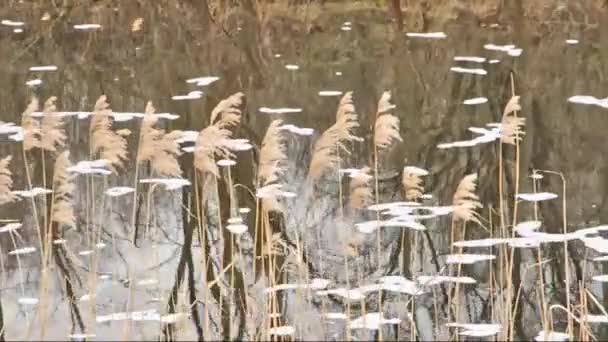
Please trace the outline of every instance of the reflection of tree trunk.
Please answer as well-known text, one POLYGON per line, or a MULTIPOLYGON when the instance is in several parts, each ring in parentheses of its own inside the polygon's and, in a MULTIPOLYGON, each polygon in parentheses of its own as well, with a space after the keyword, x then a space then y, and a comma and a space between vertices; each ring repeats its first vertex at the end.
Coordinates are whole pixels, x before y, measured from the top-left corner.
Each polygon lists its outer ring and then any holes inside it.
POLYGON ((396 23, 397 29, 400 33, 403 29, 403 15, 401 9, 401 5, 400 0, 392 0, 390 5, 392 6, 392 10, 396 23))
POLYGON ((0 341, 5 341, 5 329, 3 313, 1 299, 0 297, 0 341))

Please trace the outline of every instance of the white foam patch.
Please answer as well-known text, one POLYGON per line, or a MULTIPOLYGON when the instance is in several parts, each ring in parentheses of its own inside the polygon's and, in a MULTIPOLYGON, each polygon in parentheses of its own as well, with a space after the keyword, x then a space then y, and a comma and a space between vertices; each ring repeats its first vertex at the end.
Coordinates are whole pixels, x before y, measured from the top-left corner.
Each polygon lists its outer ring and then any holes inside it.
POLYGON ((451 67, 450 70, 451 71, 458 73, 472 74, 479 75, 487 75, 487 71, 483 69, 477 68, 473 68, 455 67, 451 67))
POLYGON ((488 102, 488 99, 485 97, 475 97, 477 98, 472 98, 464 100, 463 103, 463 104, 468 105, 473 105, 482 104, 488 102))
POLYGON ((419 33, 409 32, 405 34, 407 35, 406 36, 413 38, 417 38, 436 39, 444 39, 448 36, 443 32, 435 32, 419 33))

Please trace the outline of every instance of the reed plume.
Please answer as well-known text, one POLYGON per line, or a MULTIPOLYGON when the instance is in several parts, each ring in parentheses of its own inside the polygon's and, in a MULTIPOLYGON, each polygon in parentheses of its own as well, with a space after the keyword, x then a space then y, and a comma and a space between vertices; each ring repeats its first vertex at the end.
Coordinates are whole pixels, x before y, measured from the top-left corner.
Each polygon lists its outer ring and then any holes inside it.
POLYGON ((106 96, 102 94, 97 101, 92 114, 90 126, 90 144, 91 154, 95 155, 99 153, 100 158, 108 161, 109 165, 112 169, 121 168, 127 158, 127 143, 124 137, 111 130, 112 125, 111 114, 111 110, 106 100, 106 96))
POLYGON ((40 137, 40 148, 52 152, 56 152, 58 147, 61 148, 65 146, 67 138, 64 129, 64 123, 62 118, 56 111, 56 107, 55 103, 57 99, 54 95, 45 101, 43 111, 44 115, 41 122, 40 137))
POLYGON ((411 167, 406 166, 403 170, 402 179, 402 184, 405 195, 406 200, 411 201, 415 201, 419 199, 423 195, 424 191, 423 182, 422 177, 421 179, 422 174, 416 171, 418 170, 411 167))
POLYGON ((399 119, 389 112, 396 107, 390 103, 391 95, 389 91, 385 91, 382 95, 378 103, 378 107, 376 115, 374 134, 374 144, 377 148, 384 149, 390 147, 394 141, 403 141, 403 140, 399 133, 399 119))
POLYGON ((243 101, 244 94, 242 92, 238 92, 219 102, 216 106, 212 111, 210 118, 210 124, 220 126, 218 127, 224 128, 239 125, 241 118, 241 112, 240 107, 243 101))
POLYGON ((349 187, 349 196, 348 207, 352 209, 362 209, 369 205, 369 204, 373 202, 373 193, 370 181, 373 177, 369 173, 371 168, 365 167, 360 170, 350 175, 351 179, 349 187))
POLYGON ((23 148, 25 151, 29 151, 34 148, 39 148, 41 145, 41 134, 40 123, 30 115, 39 109, 39 103, 37 98, 32 97, 31 101, 22 115, 22 119, 21 124, 23 131, 23 148))
POLYGON ((523 126, 525 125, 525 118, 518 117, 514 114, 521 109, 519 102, 520 96, 513 96, 508 102, 504 110, 500 128, 501 138, 501 142, 504 143, 515 145, 517 141, 520 141, 525 133, 523 130, 523 126))
POLYGON ((218 167, 215 161, 215 156, 217 155, 223 157, 233 157, 233 155, 228 148, 226 143, 231 136, 231 131, 214 125, 211 125, 200 131, 195 145, 194 156, 194 167, 200 172, 204 174, 211 174, 219 178, 220 176, 218 167))
POLYGON ((54 170, 53 183, 54 192, 53 192, 52 215, 52 221, 60 225, 73 226, 75 225, 75 218, 72 201, 72 196, 75 189, 73 174, 69 173, 67 169, 71 166, 69 158, 69 151, 65 151, 58 156, 55 162, 54 170))
POLYGON ((263 139, 260 153, 257 180, 258 187, 262 187, 275 182, 283 175, 284 167, 287 157, 285 151, 284 141, 285 139, 281 132, 281 128, 282 120, 278 119, 271 122, 263 139))
POLYGON ((11 191, 13 182, 12 179, 12 175, 9 167, 10 161, 11 163, 12 156, 9 155, 0 160, 0 205, 2 205, 11 202, 15 199, 15 195, 11 191))
POLYGON ((162 129, 153 128, 159 119, 154 115, 155 109, 150 101, 146 106, 144 117, 142 121, 140 142, 137 157, 137 163, 150 162, 151 169, 159 174, 174 177, 180 177, 182 173, 177 158, 181 153, 177 140, 181 137, 181 131, 174 131, 167 133, 162 129))
POLYGON ((319 179, 326 170, 337 167, 340 163, 340 150, 349 155, 348 149, 344 143, 351 141, 357 141, 361 139, 353 134, 353 130, 359 126, 357 119, 357 115, 354 110, 355 109, 352 100, 352 92, 347 92, 340 101, 336 116, 336 123, 326 130, 321 136, 315 144, 309 169, 308 176, 309 180, 314 181, 319 179))
POLYGON ((465 221, 472 221, 480 224, 479 215, 475 210, 482 207, 478 196, 474 193, 476 189, 477 174, 469 174, 464 177, 459 184, 453 196, 453 209, 454 207, 453 215, 455 219, 465 221))

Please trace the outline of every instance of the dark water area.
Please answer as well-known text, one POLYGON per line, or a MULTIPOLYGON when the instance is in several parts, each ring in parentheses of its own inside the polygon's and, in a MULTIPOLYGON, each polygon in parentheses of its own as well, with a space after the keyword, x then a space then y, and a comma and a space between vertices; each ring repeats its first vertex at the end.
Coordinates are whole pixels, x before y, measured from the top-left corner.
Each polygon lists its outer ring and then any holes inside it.
MULTIPOLYGON (((601 314, 601 308, 580 294, 589 290, 602 305, 608 304, 601 281, 591 279, 608 271, 592 258, 607 252, 579 238, 567 244, 543 241, 543 248, 512 248, 516 265, 512 277, 498 277, 504 257, 500 248, 470 248, 461 253, 497 254, 497 260, 459 267, 445 264, 455 220, 444 217, 424 222, 426 230, 386 228, 382 237, 356 232, 355 223, 376 219, 375 213, 343 214, 338 198, 348 190, 348 181, 332 174, 311 185, 305 181, 314 147, 322 132, 334 124, 339 100, 351 90, 363 141, 349 142, 342 168, 374 167, 374 127, 378 102, 384 92, 390 92, 402 139, 383 152, 377 174, 380 203, 405 200, 400 182, 404 165, 428 170, 424 180, 425 206, 449 206, 464 175, 476 173, 482 223, 455 224, 462 240, 512 236, 514 210, 518 221, 542 220, 542 232, 559 234, 608 223, 608 97, 608 4, 604 1, 439 0, 427 1, 185 1, 4 1, 0 8, 0 128, 11 122, 20 125, 22 114, 33 96, 43 101, 56 95, 58 112, 90 112, 102 94, 116 113, 143 113, 149 100, 159 113, 179 114, 179 118, 159 120, 159 128, 197 133, 210 124, 211 111, 226 97, 242 91, 241 120, 232 137, 250 140, 253 150, 238 153, 229 178, 223 169, 217 192, 201 188, 211 198, 203 229, 209 230, 207 243, 194 232, 202 218, 194 212, 197 193, 191 153, 185 152, 179 159, 184 178, 193 181, 190 188, 173 192, 139 187, 138 234, 131 224, 133 195, 104 200, 103 188, 133 185, 140 119, 113 121, 113 130, 129 128, 127 167, 94 182, 79 175, 73 199, 77 224, 59 229, 66 244, 58 245, 46 275, 41 266, 36 220, 29 197, 0 207, 0 221, 24 223, 17 233, 0 231, 2 282, 0 293, 4 339, 63 339, 72 334, 94 334, 93 339, 266 339, 271 328, 294 326, 293 339, 448 339, 460 328, 447 328, 449 322, 503 324, 498 338, 533 339, 546 324, 539 301, 567 306, 577 318, 589 313, 601 314), (283 182, 297 197, 285 199, 285 211, 268 219, 283 251, 280 260, 285 263, 276 279, 252 272, 260 247, 256 245, 259 207, 244 186, 255 192, 262 140, 271 121, 280 118, 286 124, 315 130, 313 134, 288 134, 285 141, 288 160, 283 182), (264 289, 272 283, 309 283, 315 278, 330 280, 328 289, 361 287, 386 276, 456 275, 457 271, 479 282, 460 286, 459 304, 451 312, 453 286, 446 282, 423 294, 379 292, 347 305, 344 296, 289 292, 274 301, 281 318, 270 319, 264 289), (448 149, 444 144, 473 139, 480 135, 468 129, 502 122, 504 107, 513 95, 521 96, 519 116, 525 118, 524 135, 517 147, 495 140, 448 149), (221 229, 240 207, 249 207, 247 238, 229 244, 233 236, 221 229), (401 324, 386 324, 380 329, 349 329, 347 321, 380 310, 386 319, 401 318, 401 324), (551 192, 559 198, 533 203, 521 201, 514 207, 515 193, 551 192), (519 302, 502 290, 510 282, 521 291, 519 302), (329 312, 345 313, 348 307, 351 319, 319 319, 329 312), (17 257, 9 251, 33 245, 38 251, 17 257), (564 174, 565 188, 559 175, 546 173, 534 183, 534 169, 564 174), (301 110, 278 115, 263 109, 293 108, 301 110), (344 249, 359 244, 354 255, 344 256, 344 249), (539 277, 537 257, 543 259, 543 276, 539 277), (516 318, 503 316, 509 304, 516 318), (97 241, 86 234, 99 228, 97 241), (229 182, 244 185, 227 192, 229 182), (140 242, 136 247, 129 238, 134 234, 140 242), (201 86, 190 80, 204 76, 201 86), (38 72, 37 66, 56 66, 38 72)), ((90 160, 89 119, 75 115, 64 118, 71 162, 90 160)), ((29 189, 21 144, 0 129, 0 158, 12 155, 13 190, 29 189)), ((599 324, 568 324, 568 316, 556 309, 551 311, 552 331, 570 331, 574 339, 605 334, 599 324)), ((28 155, 34 186, 42 186, 42 156, 35 151, 28 155)), ((37 200, 37 206, 45 209, 51 197, 37 200)), ((138 176, 152 173, 143 166, 138 176)))

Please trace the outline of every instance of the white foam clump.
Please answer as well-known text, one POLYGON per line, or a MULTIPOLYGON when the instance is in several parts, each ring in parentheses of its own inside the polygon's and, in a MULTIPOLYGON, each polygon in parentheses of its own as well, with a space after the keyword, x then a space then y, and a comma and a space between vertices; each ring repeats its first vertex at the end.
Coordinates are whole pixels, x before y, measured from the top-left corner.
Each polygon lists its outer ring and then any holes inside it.
POLYGON ((505 52, 509 55, 515 57, 520 56, 523 51, 523 49, 519 48, 512 44, 505 45, 487 44, 485 46, 484 44, 484 49, 489 50, 505 52))
POLYGON ((21 228, 22 227, 22 223, 16 222, 12 223, 11 223, 1 226, 0 229, 0 233, 7 232, 11 232, 21 228))
POLYGON ((31 190, 17 190, 10 192, 14 195, 16 195, 20 197, 24 197, 28 198, 35 197, 40 195, 44 195, 49 194, 53 192, 53 190, 35 187, 31 190))
POLYGON ((565 341, 569 339, 569 335, 567 333, 552 331, 545 332, 544 330, 538 333, 535 337, 535 341, 565 341))
POLYGON ((257 189, 256 193, 256 197, 261 198, 284 197, 295 197, 295 193, 290 192, 282 190, 283 184, 271 184, 257 189))
POLYGON ((22 132, 22 128, 14 123, 10 122, 4 122, 0 121, 0 134, 13 134, 17 133, 22 132))
POLYGON ((406 36, 414 38, 418 38, 437 39, 444 39, 448 36, 443 32, 432 32, 422 33, 408 32, 407 34, 406 32, 406 36))
POLYGON ((318 95, 323 97, 340 96, 344 93, 342 91, 326 90, 324 91, 319 91, 318 95))
POLYGON ((12 32, 17 33, 21 33, 25 31, 21 28, 16 28, 12 30, 14 31, 12 32))
POLYGON ((592 278, 594 281, 603 282, 608 282, 608 274, 605 274, 601 275, 597 275, 592 277, 592 278))
POLYGON ((254 147, 252 146, 248 139, 226 139, 221 143, 228 149, 232 151, 245 151, 250 150, 254 147))
POLYGON ((53 241, 53 244, 59 245, 60 244, 64 244, 68 241, 65 239, 57 239, 53 241))
POLYGON ((233 234, 238 235, 245 233, 248 229, 247 225, 243 224, 228 224, 225 228, 233 234))
POLYGON ((105 194, 108 196, 113 197, 117 197, 134 192, 135 189, 131 187, 121 186, 116 186, 118 187, 113 187, 106 190, 105 194))
POLYGON ((219 80, 220 79, 219 77, 211 76, 205 76, 201 77, 193 78, 186 80, 187 83, 193 83, 197 85, 198 86, 207 86, 219 80))
POLYGON ((403 170, 404 173, 407 173, 418 176, 426 176, 430 173, 426 170, 415 166, 405 166, 403 170))
POLYGON ((575 39, 567 39, 565 42, 567 43, 565 44, 574 45, 579 43, 579 40, 575 39))
POLYGON ((414 281, 407 279, 402 276, 384 276, 380 278, 381 289, 383 290, 395 292, 404 293, 411 295, 418 295, 424 293, 423 289, 414 281))
POLYGON ((455 67, 451 67, 450 70, 451 71, 458 73, 462 73, 480 75, 487 75, 487 71, 483 69, 477 68, 471 68, 455 67))
POLYGON ((160 184, 164 185, 166 190, 174 190, 179 189, 185 186, 190 186, 190 181, 186 179, 180 178, 149 178, 147 179, 141 179, 139 182, 143 184, 160 184))
POLYGON ((353 289, 339 288, 335 288, 337 289, 333 289, 318 291, 317 290, 316 295, 334 295, 342 297, 348 300, 358 301, 359 300, 363 300, 366 296, 364 292, 357 288, 353 289))
POLYGON ((250 212, 251 210, 251 209, 247 207, 243 207, 238 209, 239 213, 244 214, 246 214, 250 212))
POLYGON ((330 284, 329 280, 321 278, 313 278, 309 284, 280 284, 266 289, 264 292, 269 293, 282 290, 298 289, 302 289, 321 290, 326 288, 330 284))
POLYGON ((183 130, 185 131, 181 131, 181 136, 177 139, 176 140, 177 143, 194 142, 198 139, 199 133, 199 131, 187 130, 183 130))
POLYGON ((31 80, 27 80, 25 84, 30 87, 32 87, 37 86, 42 84, 44 82, 40 79, 33 79, 31 80))
POLYGON ((259 110, 260 112, 270 114, 281 114, 294 113, 298 113, 302 112, 302 108, 278 108, 260 107, 259 110))
POLYGON ((581 95, 576 95, 569 98, 568 97, 568 102, 579 104, 586 104, 599 106, 603 108, 608 108, 608 97, 601 99, 597 98, 593 96, 581 95))
POLYGON ((80 251, 78 254, 82 256, 87 256, 92 254, 95 252, 92 250, 82 250, 84 251, 80 251))
POLYGON ((138 311, 128 312, 121 312, 113 313, 106 315, 99 315, 95 318, 97 323, 102 323, 110 321, 132 320, 135 321, 160 321, 161 317, 159 313, 154 308, 149 310, 138 311))
POLYGON ((236 161, 228 159, 223 159, 219 160, 215 163, 219 166, 225 167, 229 166, 233 166, 236 165, 236 161))
POLYGON ((382 312, 372 312, 359 317, 349 322, 349 329, 361 329, 378 330, 381 325, 390 324, 401 324, 401 319, 397 318, 389 319, 385 319, 382 312))
POLYGON ((310 128, 304 128, 300 127, 290 124, 286 124, 281 126, 280 125, 280 129, 289 131, 290 132, 297 135, 305 136, 309 136, 313 134, 314 133, 314 129, 310 128))
POLYGON ((486 337, 493 336, 499 333, 501 329, 501 324, 483 324, 461 323, 447 323, 445 327, 453 327, 462 329, 458 334, 462 336, 479 337, 486 337))
POLYGON ((89 174, 108 175, 112 173, 111 171, 105 168, 109 165, 109 161, 104 159, 97 159, 99 160, 85 161, 81 161, 74 165, 67 168, 67 172, 72 172, 80 174, 89 174))
POLYGON ((428 286, 437 285, 442 283, 449 282, 465 284, 476 284, 476 280, 473 278, 465 276, 458 277, 450 276, 445 276, 437 275, 435 276, 419 276, 416 278, 419 283, 423 285, 428 286))
POLYGON ((36 248, 32 247, 26 247, 17 249, 14 250, 9 252, 8 254, 11 255, 19 255, 28 254, 32 253, 36 251, 36 248))
POLYGON ((92 294, 84 294, 86 295, 82 295, 79 299, 80 302, 85 302, 90 300, 92 296, 90 295, 92 294))
POLYGON ((519 223, 515 225, 514 229, 519 235, 524 236, 529 236, 542 226, 540 225, 542 225, 541 221, 525 221, 519 223))
POLYGON ((344 313, 340 312, 328 312, 323 314, 323 317, 327 319, 344 320, 345 320, 349 317, 344 313))
POLYGON ((341 30, 344 31, 351 31, 352 29, 352 27, 350 26, 343 25, 345 26, 341 26, 341 30))
POLYGON ((498 59, 492 59, 487 62, 490 64, 496 64, 500 62, 500 60, 498 59))
POLYGON ((496 257, 495 255, 475 254, 451 254, 447 255, 446 262, 448 264, 472 264, 478 262, 490 260, 494 260, 496 257))
POLYGON ((458 247, 489 247, 500 244, 506 243, 508 239, 496 238, 487 238, 485 239, 471 240, 457 241, 453 243, 453 246, 458 247))
POLYGON ((479 63, 484 63, 486 60, 487 59, 483 57, 471 56, 455 56, 453 60, 456 61, 468 62, 479 63))
POLYGON ((58 70, 58 67, 54 65, 46 65, 42 66, 33 66, 29 68, 29 71, 54 71, 58 70))
POLYGON ((26 297, 22 297, 18 299, 18 303, 24 305, 34 305, 38 304, 39 300, 36 298, 26 297))
POLYGON ((404 220, 391 219, 387 220, 372 220, 359 223, 355 224, 359 232, 366 234, 371 233, 382 227, 393 227, 410 228, 410 229, 423 231, 427 229, 425 226, 413 220, 404 220))
POLYGON ((529 176, 529 177, 533 179, 540 180, 538 179, 542 179, 545 177, 541 174, 538 173, 534 173, 529 176))
POLYGON ((23 22, 19 21, 15 21, 8 19, 2 19, 4 20, 0 21, 1 24, 6 26, 17 27, 23 26, 26 24, 23 22))
POLYGON ((96 334, 77 333, 75 334, 69 334, 67 337, 70 339, 78 339, 78 340, 82 339, 86 339, 95 338, 96 336, 96 334))
POLYGON ((146 279, 138 280, 137 285, 141 286, 145 286, 154 285, 158 283, 158 280, 153 278, 148 278, 146 279))
POLYGON ((101 28, 101 25, 97 24, 79 24, 72 26, 77 30, 95 30, 101 28))
POLYGON ((438 148, 443 149, 458 147, 470 147, 478 145, 495 141, 501 137, 501 128, 500 124, 489 123, 491 124, 486 124, 486 126, 491 128, 477 127, 469 127, 468 130, 478 135, 474 138, 470 140, 450 142, 451 143, 442 143, 437 145, 438 148))
POLYGON ((243 222, 242 218, 237 216, 238 217, 234 217, 228 218, 227 222, 230 224, 234 224, 241 223, 243 222))
POLYGON ((203 92, 198 90, 194 90, 185 95, 175 95, 171 97, 171 99, 176 101, 185 100, 193 100, 202 98, 203 92))
POLYGON ((464 100, 463 103, 463 104, 468 105, 473 105, 482 104, 488 102, 488 99, 485 97, 475 97, 477 98, 472 98, 464 100))
POLYGON ((292 70, 292 71, 300 69, 298 65, 291 64, 287 64, 289 65, 285 65, 285 68, 288 70, 292 70))
POLYGON ((554 199, 558 197, 558 195, 553 193, 547 192, 539 192, 537 193, 520 193, 516 195, 516 198, 526 201, 531 201, 533 202, 549 200, 554 199))
POLYGON ((580 319, 583 321, 591 323, 608 323, 608 316, 604 315, 600 315, 586 314, 587 315, 583 315, 580 319))
POLYGON ((296 329, 292 326, 280 326, 278 327, 274 327, 269 330, 269 334, 271 335, 280 336, 290 336, 294 334, 296 329))

